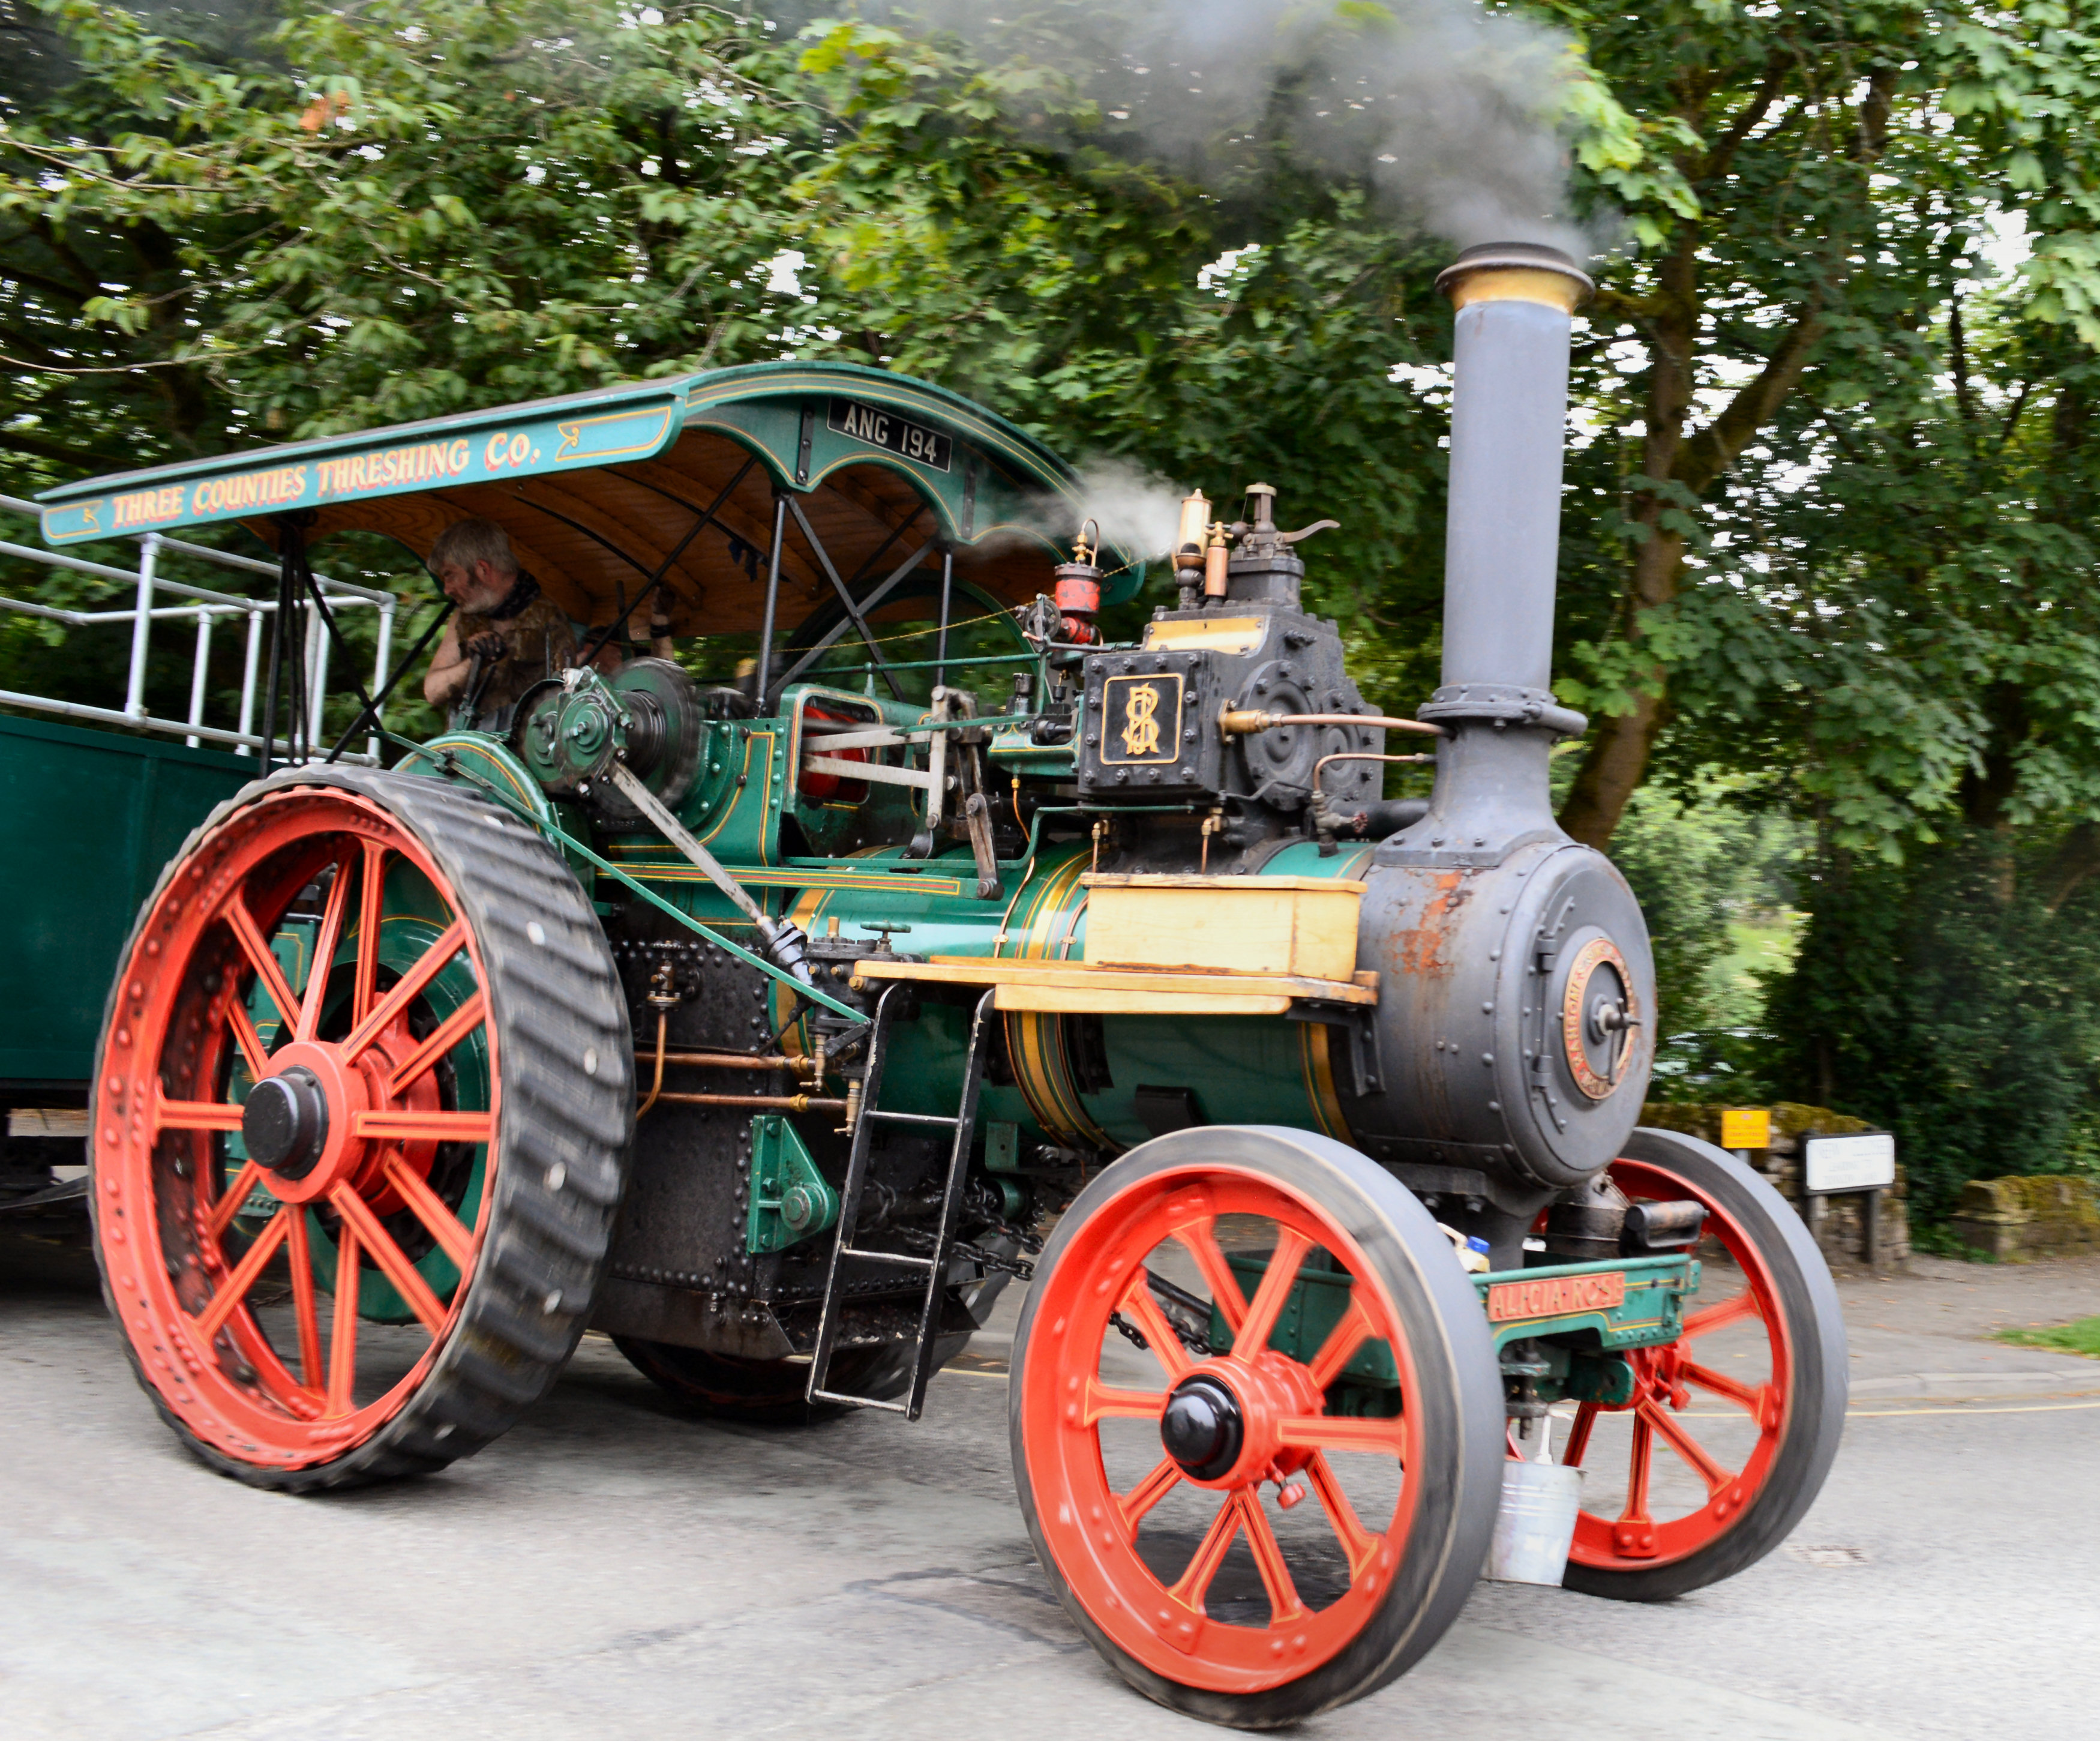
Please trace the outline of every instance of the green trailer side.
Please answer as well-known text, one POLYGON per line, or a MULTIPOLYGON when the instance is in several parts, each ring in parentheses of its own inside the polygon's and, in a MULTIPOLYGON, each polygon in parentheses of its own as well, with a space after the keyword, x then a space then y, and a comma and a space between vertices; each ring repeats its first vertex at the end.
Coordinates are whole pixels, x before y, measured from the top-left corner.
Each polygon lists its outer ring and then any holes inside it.
POLYGON ((0 1090, 17 1098, 31 1085, 84 1084, 90 1076, 99 1024, 119 953, 139 908, 189 832, 256 774, 253 758, 17 717, 0 716, 0 957, 8 964, 0 982, 0 1090))

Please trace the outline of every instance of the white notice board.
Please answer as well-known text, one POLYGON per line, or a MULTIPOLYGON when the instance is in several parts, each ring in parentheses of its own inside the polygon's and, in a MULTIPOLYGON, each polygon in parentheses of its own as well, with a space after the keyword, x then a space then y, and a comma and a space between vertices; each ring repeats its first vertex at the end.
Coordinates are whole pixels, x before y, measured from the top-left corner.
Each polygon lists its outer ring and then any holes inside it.
POLYGON ((1895 1176, 1895 1141, 1890 1133, 1808 1137, 1804 1142, 1804 1188, 1810 1193, 1857 1191, 1892 1185, 1895 1176))

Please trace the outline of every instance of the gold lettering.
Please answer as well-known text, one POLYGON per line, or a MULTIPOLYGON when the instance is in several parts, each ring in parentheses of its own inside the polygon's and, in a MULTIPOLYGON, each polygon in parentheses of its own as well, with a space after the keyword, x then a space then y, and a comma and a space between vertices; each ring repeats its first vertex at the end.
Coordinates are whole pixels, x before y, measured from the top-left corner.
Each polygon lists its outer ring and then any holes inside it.
POLYGON ((1146 683, 1135 687, 1127 692, 1126 705, 1126 721, 1122 734, 1126 756, 1133 758, 1157 755, 1160 749, 1160 727, 1156 717, 1160 699, 1159 691, 1154 684, 1146 683))

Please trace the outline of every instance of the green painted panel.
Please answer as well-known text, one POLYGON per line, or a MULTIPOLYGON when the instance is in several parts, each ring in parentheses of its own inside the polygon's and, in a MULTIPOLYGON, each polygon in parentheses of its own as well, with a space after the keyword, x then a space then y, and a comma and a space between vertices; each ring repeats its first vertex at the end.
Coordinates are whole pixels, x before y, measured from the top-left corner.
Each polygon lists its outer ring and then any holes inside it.
POLYGON ((256 774, 253 760, 210 750, 14 717, 0 717, 0 891, 4 921, 5 997, 0 997, 0 1079, 78 1081, 87 1077, 111 977, 139 908, 190 831, 256 774))
POLYGON ((479 483, 503 482, 543 473, 576 471, 654 456, 674 440, 681 431, 684 395, 681 384, 651 383, 267 449, 263 453, 219 457, 93 479, 45 493, 42 524, 45 541, 57 546, 117 535, 158 531, 479 483))

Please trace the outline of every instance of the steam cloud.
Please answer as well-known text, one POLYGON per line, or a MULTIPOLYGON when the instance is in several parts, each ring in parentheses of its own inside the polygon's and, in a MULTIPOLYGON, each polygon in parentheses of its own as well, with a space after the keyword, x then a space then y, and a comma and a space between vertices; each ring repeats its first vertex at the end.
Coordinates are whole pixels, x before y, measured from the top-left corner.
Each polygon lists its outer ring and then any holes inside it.
POLYGON ((955 33, 990 61, 1024 59, 1069 76, 1100 105, 1105 140, 1131 143, 1206 183, 1226 186, 1276 137, 1326 168, 1363 177, 1406 219, 1462 247, 1492 241, 1542 242, 1583 258, 1598 245, 1568 214, 1565 150, 1555 128, 1569 39, 1534 21, 1486 13, 1471 0, 1387 0, 1345 6, 1331 0, 913 0, 880 8, 902 27, 915 19, 955 33))
POLYGON ((1087 515, 1097 519, 1105 541, 1135 560, 1155 557, 1171 549, 1178 528, 1180 502, 1188 492, 1122 459, 1108 458, 1092 462, 1079 468, 1077 491, 1087 515))

